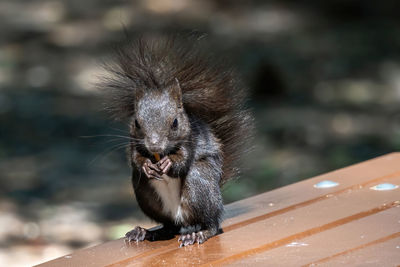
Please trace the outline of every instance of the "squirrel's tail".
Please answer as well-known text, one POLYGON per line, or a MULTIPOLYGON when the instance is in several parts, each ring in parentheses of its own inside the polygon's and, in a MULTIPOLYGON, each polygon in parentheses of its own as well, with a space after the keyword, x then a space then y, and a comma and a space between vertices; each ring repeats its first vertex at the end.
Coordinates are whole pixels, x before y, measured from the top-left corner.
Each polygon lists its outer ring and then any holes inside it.
POLYGON ((253 118, 250 112, 243 107, 241 107, 231 111, 223 117, 214 121, 211 128, 215 129, 215 133, 222 143, 222 148, 224 161, 223 168, 223 176, 220 184, 222 185, 229 180, 239 176, 241 168, 241 160, 238 159, 245 157, 248 153, 250 151, 253 132, 253 118))
POLYGON ((175 51, 181 51, 176 55, 181 56, 180 60, 174 61, 182 63, 174 75, 179 80, 182 90, 184 107, 187 112, 207 122, 222 144, 223 160, 223 175, 220 185, 240 174, 240 159, 247 155, 251 147, 251 141, 253 136, 254 122, 253 117, 247 107, 246 109, 247 90, 238 80, 237 76, 234 71, 230 69, 222 59, 211 56, 207 53, 199 46, 197 41, 185 42, 182 44, 178 42, 173 42, 176 47, 175 51))
POLYGON ((135 42, 128 41, 126 45, 117 50, 116 63, 105 67, 113 76, 103 78, 103 87, 110 88, 110 99, 107 108, 116 118, 125 118, 134 114, 133 100, 138 88, 159 88, 160 90, 173 83, 178 79, 182 90, 182 99, 185 111, 189 114, 201 119, 210 125, 212 130, 221 142, 224 162, 223 167, 223 174, 221 185, 230 179, 236 177, 239 173, 239 158, 243 156, 249 148, 249 139, 251 139, 253 127, 253 120, 249 111, 245 108, 246 92, 243 86, 238 86, 237 77, 232 70, 228 69, 220 57, 211 57, 199 44, 199 38, 193 36, 179 36, 142 38, 135 42))

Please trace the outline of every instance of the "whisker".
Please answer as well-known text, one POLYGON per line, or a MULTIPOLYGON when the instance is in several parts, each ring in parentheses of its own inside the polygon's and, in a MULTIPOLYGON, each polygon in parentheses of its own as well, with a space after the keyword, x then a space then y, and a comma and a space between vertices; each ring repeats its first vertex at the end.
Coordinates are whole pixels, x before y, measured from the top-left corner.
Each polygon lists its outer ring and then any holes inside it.
POLYGON ((130 132, 129 131, 116 128, 112 127, 109 127, 110 129, 118 131, 122 133, 124 133, 129 134, 130 132))
POLYGON ((107 149, 99 154, 92 160, 88 163, 88 165, 92 165, 95 161, 101 157, 103 160, 105 156, 106 156, 112 152, 120 149, 125 147, 126 149, 129 145, 129 143, 127 143, 123 142, 125 143, 120 143, 115 145, 110 148, 107 149))
POLYGON ((137 138, 136 138, 129 136, 116 135, 110 134, 102 134, 98 135, 84 136, 80 136, 80 138, 89 138, 106 137, 114 137, 124 139, 133 140, 131 141, 136 141, 140 142, 144 140, 137 138))
POLYGON ((94 135, 84 136, 80 136, 80 138, 89 138, 104 137, 117 137, 129 139, 135 139, 129 136, 116 135, 110 134, 101 134, 99 135, 94 135))

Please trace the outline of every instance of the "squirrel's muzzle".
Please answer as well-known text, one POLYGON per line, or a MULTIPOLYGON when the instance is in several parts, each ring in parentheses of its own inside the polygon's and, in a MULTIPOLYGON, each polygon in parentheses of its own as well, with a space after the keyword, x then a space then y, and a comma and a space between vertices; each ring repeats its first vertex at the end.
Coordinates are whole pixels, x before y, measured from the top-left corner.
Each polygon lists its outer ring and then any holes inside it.
POLYGON ((149 151, 150 152, 154 154, 155 153, 162 154, 164 151, 166 147, 166 142, 160 138, 161 137, 155 134, 154 134, 144 142, 147 148, 149 151))

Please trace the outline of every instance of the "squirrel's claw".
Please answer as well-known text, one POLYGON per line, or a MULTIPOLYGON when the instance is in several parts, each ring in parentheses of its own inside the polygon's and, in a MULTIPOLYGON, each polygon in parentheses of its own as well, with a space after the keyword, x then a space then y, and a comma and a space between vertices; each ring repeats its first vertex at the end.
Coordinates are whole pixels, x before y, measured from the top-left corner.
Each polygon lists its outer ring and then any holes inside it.
POLYGON ((142 169, 146 176, 150 179, 163 180, 161 177, 160 173, 161 171, 157 165, 147 161, 143 164, 142 169))
POLYGON ((172 163, 171 159, 167 156, 166 156, 162 158, 157 164, 159 168, 160 168, 162 173, 164 174, 168 173, 168 172, 170 169, 172 165, 172 163))
POLYGON ((200 232, 194 232, 190 234, 184 234, 179 237, 178 242, 181 242, 179 247, 181 247, 196 244, 194 243, 200 244, 204 243, 207 239, 205 235, 204 235, 202 231, 198 231, 200 232))
POLYGON ((137 242, 145 240, 147 232, 148 231, 144 228, 137 226, 132 230, 126 233, 125 236, 125 241, 130 242, 135 241, 137 242))

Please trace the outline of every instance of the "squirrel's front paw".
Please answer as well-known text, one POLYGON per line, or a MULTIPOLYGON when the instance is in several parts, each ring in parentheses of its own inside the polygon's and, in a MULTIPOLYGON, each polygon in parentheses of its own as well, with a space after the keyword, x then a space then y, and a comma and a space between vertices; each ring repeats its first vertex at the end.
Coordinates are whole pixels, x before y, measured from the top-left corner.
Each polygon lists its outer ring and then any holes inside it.
POLYGON ((192 245, 195 243, 201 244, 205 242, 207 239, 203 232, 201 231, 197 232, 194 232, 190 234, 184 234, 179 237, 178 241, 181 242, 180 247, 191 245, 192 245))
POLYGON ((157 164, 153 164, 148 158, 143 165, 142 168, 142 169, 145 174, 149 179, 153 179, 162 180, 161 175, 161 171, 157 164))
POLYGON ((144 228, 137 226, 132 230, 126 233, 125 236, 125 240, 129 242, 133 241, 137 241, 136 242, 145 240, 147 232, 148 231, 144 228))
POLYGON ((168 156, 164 156, 157 164, 163 174, 167 174, 170 169, 172 165, 172 162, 168 156))

